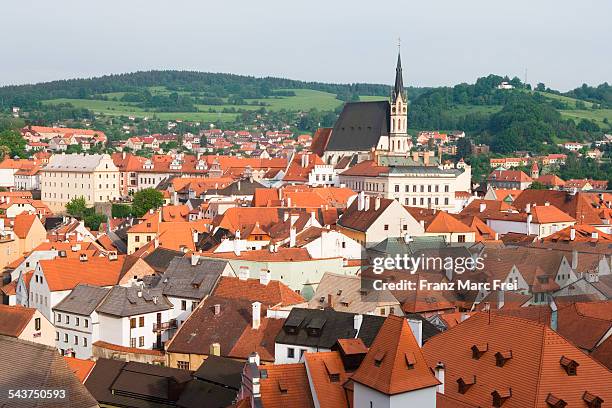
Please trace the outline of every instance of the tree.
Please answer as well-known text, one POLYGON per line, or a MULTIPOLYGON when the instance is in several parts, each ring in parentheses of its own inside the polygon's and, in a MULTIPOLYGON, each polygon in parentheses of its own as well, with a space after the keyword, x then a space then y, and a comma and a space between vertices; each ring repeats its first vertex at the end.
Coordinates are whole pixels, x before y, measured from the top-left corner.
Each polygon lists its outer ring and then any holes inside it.
POLYGON ((97 213, 94 212, 84 217, 84 223, 85 227, 86 227, 93 231, 98 231, 101 223, 108 221, 106 215, 97 213))
POLYGON ((5 146, 9 149, 11 157, 17 156, 22 157, 26 156, 25 148, 26 142, 19 132, 14 130, 6 130, 1 132, 0 133, 0 146, 5 146))
POLYGON ((472 147, 471 142, 467 137, 462 137, 464 138, 459 139, 457 143, 457 154, 456 156, 460 158, 468 158, 471 154, 472 147))
POLYGON ((112 208, 111 212, 113 217, 120 218, 126 218, 132 215, 132 209, 129 205, 125 204, 112 204, 112 208))
POLYGON ((78 219, 84 219, 87 209, 85 198, 82 196, 73 199, 65 205, 68 214, 78 219))
POLYGON ((545 84, 540 82, 541 83, 538 83, 535 89, 538 91, 544 92, 546 89, 546 88, 545 84))
POLYGON ((161 207, 164 201, 163 196, 161 192, 152 188, 148 188, 139 191, 134 194, 133 199, 132 208, 135 215, 139 217, 143 216, 147 212, 151 209, 155 209, 161 207))
POLYGON ((529 189, 538 190, 548 190, 548 187, 540 182, 536 181, 534 181, 529 187, 529 189))

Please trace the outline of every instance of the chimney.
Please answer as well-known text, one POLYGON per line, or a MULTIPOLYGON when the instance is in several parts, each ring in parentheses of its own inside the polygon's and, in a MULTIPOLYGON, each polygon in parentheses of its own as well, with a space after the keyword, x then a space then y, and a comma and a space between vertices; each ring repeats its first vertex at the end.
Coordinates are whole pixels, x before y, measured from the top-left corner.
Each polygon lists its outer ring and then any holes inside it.
POLYGON ((238 229, 235 234, 235 238, 233 242, 234 246, 234 251, 235 255, 239 257, 241 254, 241 247, 240 232, 238 229))
POLYGON ((429 164, 430 152, 428 151, 426 152, 424 152, 423 158, 423 162, 424 166, 428 166, 429 164))
POLYGON ((316 216, 315 211, 312 211, 310 214, 310 222, 311 226, 315 225, 316 223, 316 216))
POLYGON ((74 244, 71 248, 72 252, 76 252, 81 250, 81 245, 79 244, 74 244))
POLYGON ((193 235, 193 242, 196 243, 198 242, 198 232, 196 231, 194 231, 192 237, 193 235))
POLYGON ((288 220, 289 216, 289 211, 285 211, 283 214, 283 221, 286 222, 288 220))
POLYGON ((591 234, 591 238, 595 240, 598 240, 599 236, 598 232, 597 231, 593 231, 591 234))
POLYGON ((154 248, 160 247, 159 246, 159 238, 156 236, 154 239, 154 248))
POLYGON ((358 202, 357 203, 358 211, 363 211, 364 208, 365 194, 363 191, 360 191, 357 198, 358 202))
POLYGON ((142 298, 143 292, 142 294, 142 290, 138 290, 137 293, 137 297, 142 298))
POLYGON ((210 343, 209 355, 220 356, 220 344, 218 343, 212 343, 211 345, 210 343))
POLYGON ((330 292, 327 297, 327 307, 331 308, 333 309, 334 307, 333 296, 330 292))
POLYGON ((487 203, 483 202, 479 204, 479 212, 481 213, 485 211, 486 209, 486 204, 487 203))
POLYGON ((287 197, 286 200, 286 205, 289 209, 292 205, 292 202, 291 197, 287 197))
POLYGON ((357 315, 354 315, 354 330, 356 331, 355 338, 358 336, 363 320, 363 315, 359 314, 355 314, 357 315))
POLYGON ((407 321, 414 337, 420 347, 422 347, 422 321, 420 320, 412 319, 408 319, 407 321))
POLYGON ((413 151, 415 152, 412 152, 412 157, 413 161, 418 162, 419 160, 419 153, 417 151, 413 151))
POLYGON ((214 304, 214 315, 217 316, 220 314, 221 310, 221 305, 219 304, 214 304))
POLYGON ((369 196, 365 196, 364 209, 364 211, 368 211, 370 208, 370 196, 368 195, 369 196))
POLYGON ((264 285, 268 285, 271 279, 271 274, 270 270, 265 269, 261 269, 260 272, 259 281, 260 279, 260 284, 264 285))
POLYGON ((578 267, 578 251, 574 249, 572 252, 571 267, 575 272, 578 267))
POLYGON ((441 394, 444 394, 445 377, 445 366, 442 362, 438 362, 438 363, 435 368, 435 375, 438 380, 440 383, 437 387, 437 392, 441 394))
POLYGON ((505 294, 504 290, 500 290, 499 292, 498 290, 498 303, 497 307, 498 309, 502 309, 504 307, 505 303, 505 294))
POLYGON ((79 260, 82 262, 86 262, 88 259, 88 258, 87 254, 83 253, 82 252, 79 256, 79 260))
POLYGON ((549 306, 551 309, 551 317, 550 326, 552 330, 556 331, 558 327, 558 316, 556 303, 554 301, 551 296, 550 304, 549 302, 549 306))
POLYGON ((296 244, 296 228, 292 226, 290 229, 290 234, 289 247, 293 248, 296 244))
POLYGON ((550 206, 550 202, 548 201, 547 201, 543 204, 546 206, 550 206))
POLYGON ((116 261, 118 259, 118 255, 116 251, 111 251, 108 253, 108 257, 109 261, 116 261))
POLYGON ((248 363, 251 364, 260 365, 260 358, 257 352, 252 352, 248 357, 248 363))
POLYGON ((375 197, 375 203, 374 210, 377 211, 380 209, 381 201, 381 200, 380 196, 376 196, 378 197, 375 197))
POLYGON ((526 223, 527 235, 530 235, 531 226, 532 218, 532 214, 528 214, 527 216, 526 223))
POLYGON ((254 330, 258 330, 260 326, 261 320, 261 303, 259 302, 253 302, 252 305, 252 327, 254 330))
POLYGON ((196 266, 198 263, 200 257, 198 256, 200 255, 192 254, 191 257, 191 266, 196 266))
POLYGON ((248 279, 250 275, 250 270, 248 266, 240 266, 238 275, 239 279, 244 281, 248 279))
POLYGON ((572 226, 570 230, 570 241, 574 241, 576 237, 576 231, 574 227, 572 226))

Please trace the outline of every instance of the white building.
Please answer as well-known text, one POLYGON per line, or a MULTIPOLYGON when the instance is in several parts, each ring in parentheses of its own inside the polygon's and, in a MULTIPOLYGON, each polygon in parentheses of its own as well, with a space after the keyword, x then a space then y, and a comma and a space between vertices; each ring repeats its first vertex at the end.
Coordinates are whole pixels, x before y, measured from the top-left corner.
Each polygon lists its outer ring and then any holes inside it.
POLYGON ((96 309, 108 294, 110 289, 87 285, 77 285, 67 297, 56 305, 53 309, 54 318, 53 319, 56 331, 55 336, 56 345, 61 354, 82 359, 89 359, 92 355, 92 344, 100 339, 100 325, 96 309))

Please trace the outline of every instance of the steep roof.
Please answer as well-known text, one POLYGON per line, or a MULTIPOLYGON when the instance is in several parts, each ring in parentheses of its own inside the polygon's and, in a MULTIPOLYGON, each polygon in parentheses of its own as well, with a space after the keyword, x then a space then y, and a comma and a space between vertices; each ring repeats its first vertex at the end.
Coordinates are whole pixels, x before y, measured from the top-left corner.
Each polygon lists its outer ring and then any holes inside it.
MULTIPOLYGON (((74 374, 56 348, 32 342, 20 340, 12 337, 0 336, 0 348, 3 352, 3 357, 0 361, 0 384, 10 385, 16 389, 64 389, 67 397, 61 400, 60 406, 68 408, 91 408, 98 407, 98 403, 74 374), (24 358, 27 358, 27 364, 24 364, 24 358)), ((55 402, 52 404, 38 400, 28 399, 19 401, 6 402, 6 406, 17 407, 33 407, 57 405, 55 402)), ((7 401, 7 395, 3 395, 0 401, 7 401)))
POLYGON ((390 105, 388 101, 375 101, 373 102, 354 102, 346 103, 340 115, 333 128, 330 139, 326 147, 326 151, 369 151, 372 147, 376 147, 381 135, 389 135, 390 105))
POLYGON ((13 306, 5 305, 0 305, 0 335, 15 337, 19 337, 27 325, 33 317, 36 311, 34 308, 29 308, 17 305, 13 306))
POLYGON ((114 286, 97 309, 98 312, 119 317, 126 317, 150 313, 158 312, 172 308, 172 304, 163 296, 160 289, 142 289, 139 287, 130 287, 114 286))
POLYGON ((212 295, 228 298, 246 299, 252 302, 258 301, 266 305, 272 306, 280 304, 284 306, 304 303, 305 299, 300 295, 281 282, 276 280, 272 280, 267 284, 260 283, 260 279, 250 279, 242 280, 236 277, 221 277, 212 295))
POLYGON ((304 360, 311 384, 311 391, 313 391, 313 398, 317 399, 319 406, 329 408, 348 408, 350 405, 343 384, 351 377, 346 372, 339 351, 326 352, 305 353, 304 360), (332 382, 331 378, 334 378, 332 382))
POLYGON ((395 200, 384 198, 380 198, 380 205, 377 210, 375 204, 375 198, 370 198, 370 204, 368 210, 358 210, 358 199, 353 200, 353 202, 346 210, 338 221, 340 226, 364 232, 377 220, 392 203, 395 200))
POLYGON ((40 260, 39 264, 43 272, 51 291, 71 290, 79 284, 87 284, 95 286, 111 286, 117 284, 120 277, 123 264, 126 256, 118 256, 117 260, 112 261, 105 257, 89 257, 87 261, 81 261, 77 258, 57 258, 50 260, 40 260))
POLYGON ((469 233, 474 232, 474 230, 457 219, 449 214, 443 211, 439 211, 432 220, 427 227, 426 230, 427 233, 469 233))
POLYGON ((408 324, 404 318, 392 315, 387 317, 384 323, 360 366, 351 378, 354 381, 388 395, 398 394, 438 385, 439 383, 430 370, 424 357, 414 337, 408 324))
POLYGON ((13 230, 14 232, 19 238, 24 239, 26 238, 32 226, 37 220, 37 215, 33 214, 22 213, 17 215, 14 219, 13 230))
POLYGON ((573 194, 567 191, 541 190, 531 190, 523 190, 513 203, 516 208, 524 209, 529 204, 535 203, 539 206, 545 205, 546 202, 566 213, 573 218, 579 223, 586 224, 600 224, 601 222, 596 209, 590 203, 589 195, 584 193, 579 193, 573 194))
POLYGON ((96 308, 108 293, 110 289, 83 284, 79 284, 60 302, 52 309, 55 311, 73 313, 86 316, 91 315, 96 308))
POLYGON ((93 369, 95 365, 95 361, 91 360, 80 359, 72 357, 64 356, 64 359, 68 365, 70 369, 75 375, 81 383, 84 383, 93 369))
POLYGON ((612 381, 612 373, 547 326, 524 319, 496 314, 478 313, 456 326, 430 339, 422 348, 430 368, 434 368, 441 361, 445 366, 445 394, 464 402, 480 406, 491 406, 493 392, 503 393, 511 389, 508 405, 524 407, 545 407, 549 393, 561 399, 569 406, 584 406, 583 396, 586 391, 605 400, 612 398, 612 389, 608 386, 612 381), (460 378, 467 382, 472 382, 475 375, 477 383, 462 394, 458 392, 457 382, 460 378), (575 375, 568 375, 562 364, 569 364, 572 360, 579 364, 575 375), (479 347, 482 353, 478 359, 473 358, 471 349, 475 346, 479 347), (501 368, 496 363, 497 355, 505 360, 501 368))
POLYGON ((210 294, 215 286, 221 275, 227 266, 228 262, 224 260, 208 259, 198 259, 196 265, 192 265, 192 258, 185 258, 175 257, 169 264, 159 283, 158 287, 162 289, 164 295, 185 298, 195 299, 200 300, 210 294))
POLYGON ((306 369, 304 363, 294 364, 270 365, 260 366, 261 377, 260 382, 261 402, 263 407, 268 408, 314 408, 306 369))

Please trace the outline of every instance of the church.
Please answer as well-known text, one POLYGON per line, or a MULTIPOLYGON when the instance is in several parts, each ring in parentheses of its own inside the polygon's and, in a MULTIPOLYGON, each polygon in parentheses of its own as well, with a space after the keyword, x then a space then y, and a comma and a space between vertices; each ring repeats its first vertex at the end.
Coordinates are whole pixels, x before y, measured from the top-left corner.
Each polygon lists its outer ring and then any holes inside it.
POLYGON ((324 128, 318 130, 313 141, 313 151, 321 156, 326 164, 336 165, 341 158, 351 157, 354 164, 369 158, 372 150, 376 150, 382 154, 397 155, 405 156, 409 151, 411 146, 411 139, 407 133, 408 125, 408 102, 406 92, 404 88, 400 53, 398 53, 394 86, 389 99, 385 101, 359 102, 346 103, 333 128, 324 128))

